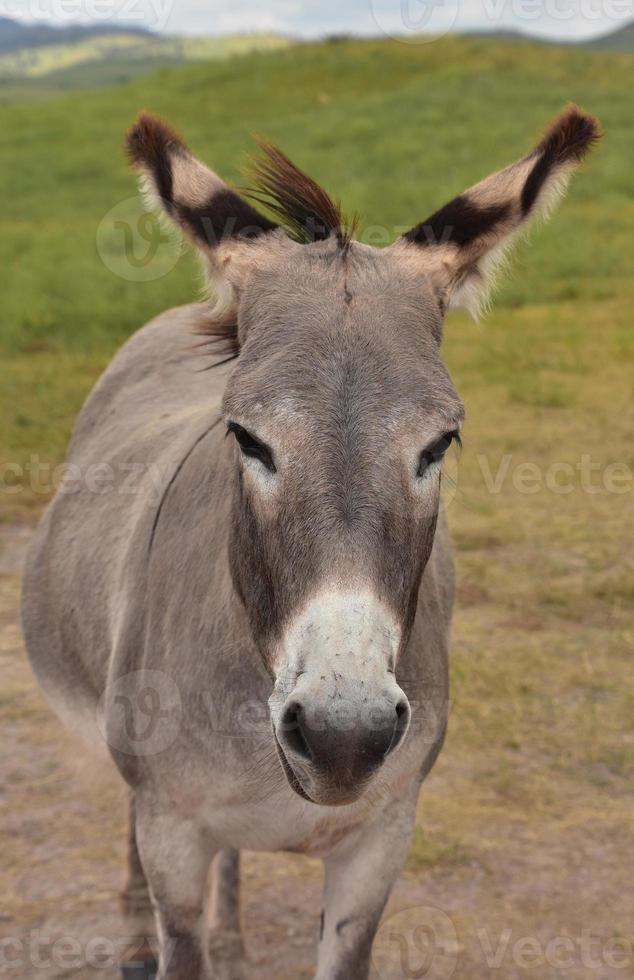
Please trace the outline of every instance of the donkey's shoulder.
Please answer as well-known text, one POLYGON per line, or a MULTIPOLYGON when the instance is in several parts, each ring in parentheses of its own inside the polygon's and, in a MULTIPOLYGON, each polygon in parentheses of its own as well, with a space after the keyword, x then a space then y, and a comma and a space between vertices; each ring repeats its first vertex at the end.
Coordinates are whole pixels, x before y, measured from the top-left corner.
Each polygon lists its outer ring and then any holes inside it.
MULTIPOLYGON (((152 319, 133 333, 114 356, 100 381, 128 383, 140 380, 156 384, 173 379, 173 367, 183 368, 189 374, 198 374, 201 368, 207 366, 198 333, 209 316, 209 305, 200 303, 194 303, 168 309, 152 319)), ((214 387, 214 379, 223 372, 210 372, 205 383, 205 388, 214 387)))
MULTIPOLYGON (((207 412, 211 416, 218 411, 227 375, 227 368, 223 366, 205 371, 211 362, 202 349, 196 331, 210 309, 203 304, 190 304, 166 311, 150 321, 132 335, 120 349, 96 384, 83 407, 76 424, 69 450, 71 459, 95 446, 101 438, 108 442, 124 433, 127 439, 131 433, 147 431, 147 427, 161 422, 164 429, 170 422, 207 412)), ((99 451, 107 449, 103 441, 99 451)))

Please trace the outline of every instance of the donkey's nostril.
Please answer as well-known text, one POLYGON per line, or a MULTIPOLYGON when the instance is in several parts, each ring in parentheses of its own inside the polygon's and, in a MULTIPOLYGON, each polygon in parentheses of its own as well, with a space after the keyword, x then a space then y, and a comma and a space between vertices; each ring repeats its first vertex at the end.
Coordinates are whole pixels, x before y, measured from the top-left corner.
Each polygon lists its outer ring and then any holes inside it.
POLYGON ((409 725, 411 713, 408 699, 400 692, 396 692, 398 700, 383 696, 375 705, 370 715, 365 715, 357 705, 357 716, 341 709, 341 699, 334 699, 332 704, 318 704, 318 711, 312 701, 305 702, 294 694, 283 707, 275 730, 279 745, 290 765, 299 764, 301 769, 359 781, 369 777, 402 742, 409 725))
POLYGON ((411 715, 411 711, 409 703, 405 696, 395 705, 395 712, 396 718, 391 741, 385 754, 389 754, 399 746, 403 739, 408 728, 411 715))
POLYGON ((292 701, 285 709, 280 720, 279 733, 283 740, 285 748, 306 761, 312 761, 312 755, 304 732, 305 726, 305 716, 303 706, 298 702, 292 701))
POLYGON ((396 706, 396 712, 397 718, 399 722, 405 719, 409 712, 409 707, 408 703, 406 699, 402 699, 396 706))

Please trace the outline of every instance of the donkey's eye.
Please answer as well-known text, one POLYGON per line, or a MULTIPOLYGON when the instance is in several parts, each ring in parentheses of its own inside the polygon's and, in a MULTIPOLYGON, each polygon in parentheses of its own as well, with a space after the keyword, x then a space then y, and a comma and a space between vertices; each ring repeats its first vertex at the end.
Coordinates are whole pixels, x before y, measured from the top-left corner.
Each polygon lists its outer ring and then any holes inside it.
POLYGON ((261 442, 245 429, 237 423, 231 422, 228 425, 228 431, 233 433, 243 455, 257 459, 272 473, 276 473, 276 469, 273 459, 272 453, 268 446, 261 442))
POLYGON ((420 456, 418 469, 416 474, 418 478, 422 477, 430 466, 434 463, 441 461, 454 440, 460 445, 460 436, 457 429, 442 436, 437 442, 423 450, 420 456))

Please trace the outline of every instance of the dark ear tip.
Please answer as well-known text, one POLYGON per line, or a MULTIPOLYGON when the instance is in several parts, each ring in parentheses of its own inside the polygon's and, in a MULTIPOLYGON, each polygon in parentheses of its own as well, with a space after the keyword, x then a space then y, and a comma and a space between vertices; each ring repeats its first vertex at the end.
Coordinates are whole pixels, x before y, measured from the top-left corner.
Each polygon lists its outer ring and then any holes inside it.
POLYGON ((568 115, 572 129, 576 131, 580 137, 585 139, 588 148, 599 140, 603 135, 603 131, 599 120, 594 116, 573 103, 568 106, 561 115, 568 115))
POLYGON ((554 152, 559 162, 581 161, 588 151, 601 139, 603 132, 599 121, 592 115, 584 111, 575 104, 569 104, 551 124, 539 148, 554 152))
POLYGON ((128 156, 134 166, 151 166, 156 163, 158 157, 165 155, 169 151, 185 150, 185 145, 174 129, 166 122, 158 117, 146 112, 141 112, 126 134, 125 143, 128 156))

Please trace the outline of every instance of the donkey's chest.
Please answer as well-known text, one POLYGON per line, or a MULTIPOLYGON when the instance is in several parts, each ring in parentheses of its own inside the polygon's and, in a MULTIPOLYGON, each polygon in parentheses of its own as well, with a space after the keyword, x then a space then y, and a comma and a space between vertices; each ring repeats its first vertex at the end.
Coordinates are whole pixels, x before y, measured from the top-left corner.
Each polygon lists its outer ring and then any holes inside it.
POLYGON ((364 826, 376 820, 383 808, 395 799, 407 797, 420 780, 421 754, 419 745, 406 743, 357 802, 343 806, 320 806, 301 798, 289 786, 278 759, 271 754, 246 753, 229 766, 220 764, 205 772, 195 766, 186 773, 173 773, 170 778, 161 781, 160 794, 168 797, 169 805, 184 817, 201 823, 219 848, 231 847, 257 851, 289 851, 319 857, 327 856, 347 837, 362 830, 364 826))
POLYGON ((347 807, 327 808, 317 806, 281 793, 266 803, 255 808, 246 804, 207 809, 205 821, 210 831, 223 847, 229 846, 258 851, 287 851, 321 857, 328 855, 345 837, 361 828, 368 818, 368 809, 362 804, 353 804, 347 807))

